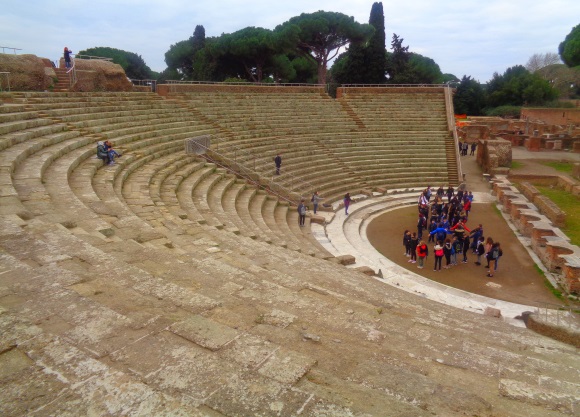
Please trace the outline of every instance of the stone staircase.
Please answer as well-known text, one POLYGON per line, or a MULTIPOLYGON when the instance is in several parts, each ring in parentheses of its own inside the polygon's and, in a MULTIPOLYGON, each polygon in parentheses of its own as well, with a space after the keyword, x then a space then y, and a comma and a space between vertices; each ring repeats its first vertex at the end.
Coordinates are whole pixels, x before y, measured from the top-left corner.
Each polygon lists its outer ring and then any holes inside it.
POLYGON ((458 170, 457 161, 457 157, 458 149, 451 133, 445 142, 445 149, 447 165, 447 170, 449 178, 449 184, 456 185, 460 184, 463 180, 460 181, 458 170))
POLYGON ((57 78, 57 80, 52 91, 55 92, 65 92, 69 91, 71 83, 70 78, 70 74, 66 72, 70 69, 67 68, 54 68, 57 78))
POLYGON ((56 93, 51 95, 24 93, 1 98, 14 101, 0 107, 0 276, 0 415, 186 415, 190 416, 291 415, 496 416, 557 416, 577 414, 580 360, 577 349, 488 317, 464 312, 384 286, 380 281, 325 259, 326 249, 313 243, 310 228, 298 228, 296 211, 209 162, 183 153, 183 138, 215 129, 173 103, 145 93, 56 93), (124 155, 112 167, 95 158, 95 141, 103 137, 112 139, 124 155), (83 107, 78 114, 66 111, 83 107))

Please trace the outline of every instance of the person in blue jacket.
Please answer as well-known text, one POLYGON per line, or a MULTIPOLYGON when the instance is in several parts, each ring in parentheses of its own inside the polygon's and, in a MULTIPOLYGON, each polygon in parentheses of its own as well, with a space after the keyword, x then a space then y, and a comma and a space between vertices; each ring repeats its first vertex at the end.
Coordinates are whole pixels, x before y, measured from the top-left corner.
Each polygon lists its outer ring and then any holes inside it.
POLYGON ((440 242, 444 242, 447 234, 454 234, 440 225, 436 229, 431 232, 430 231, 430 236, 432 235, 436 235, 436 239, 440 242))

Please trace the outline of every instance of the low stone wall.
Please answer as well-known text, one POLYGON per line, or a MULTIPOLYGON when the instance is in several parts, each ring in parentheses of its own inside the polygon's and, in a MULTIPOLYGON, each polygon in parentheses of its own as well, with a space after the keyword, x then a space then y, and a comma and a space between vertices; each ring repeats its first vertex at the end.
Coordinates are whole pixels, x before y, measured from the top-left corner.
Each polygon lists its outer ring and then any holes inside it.
POLYGON ((261 85, 251 84, 246 85, 226 84, 215 83, 217 84, 157 84, 156 92, 160 95, 167 96, 172 93, 177 94, 181 93, 204 92, 252 93, 274 93, 278 94, 291 93, 299 93, 312 92, 325 93, 325 87, 320 85, 304 86, 288 86, 272 84, 265 84, 261 85))
POLYGON ((502 205, 503 212, 509 214, 513 223, 522 234, 530 239, 532 250, 536 253, 548 270, 556 275, 559 284, 567 293, 580 294, 580 247, 571 244, 569 239, 548 217, 541 213, 537 206, 531 202, 504 176, 497 176, 493 181, 493 188, 498 200, 502 205))
POLYGON ((572 345, 580 349, 580 333, 573 328, 560 325, 560 326, 545 322, 538 314, 531 314, 526 322, 526 326, 538 333, 559 341, 572 345))
POLYGON ((525 142, 525 141, 528 137, 527 135, 513 134, 502 134, 501 137, 506 140, 508 140, 512 143, 512 147, 517 146, 523 146, 525 142))
POLYGON ((541 213, 548 217, 553 224, 558 227, 562 227, 565 226, 566 218, 566 213, 564 212, 554 203, 547 197, 541 194, 538 189, 528 182, 521 183, 522 192, 526 198, 536 205, 541 213))

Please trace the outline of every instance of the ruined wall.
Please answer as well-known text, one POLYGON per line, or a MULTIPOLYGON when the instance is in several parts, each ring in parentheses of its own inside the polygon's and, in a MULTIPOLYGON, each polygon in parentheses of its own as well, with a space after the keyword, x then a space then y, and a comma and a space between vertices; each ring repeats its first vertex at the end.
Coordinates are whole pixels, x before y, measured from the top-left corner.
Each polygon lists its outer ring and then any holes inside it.
POLYGON ((512 146, 511 142, 500 138, 492 140, 480 140, 477 153, 477 162, 482 168, 484 172, 492 175, 499 174, 507 174, 511 166, 512 158, 512 146))
POLYGON ((521 120, 522 119, 528 118, 532 120, 540 120, 547 124, 556 125, 580 124, 580 109, 575 108, 575 109, 570 108, 554 109, 530 108, 522 108, 520 115, 521 120))
POLYGON ((483 125, 467 125, 461 128, 462 133, 461 135, 462 139, 466 139, 469 141, 473 141, 483 139, 489 139, 490 135, 490 127, 483 125))
MULTIPOLYGON (((0 54, 0 72, 10 72, 10 90, 15 91, 46 91, 51 90, 58 80, 51 61, 47 59, 28 54, 20 55, 0 54)), ((75 59, 75 65, 77 81, 70 91, 131 91, 133 87, 131 82, 127 78, 123 69, 120 65, 108 61, 75 59)), ((4 76, 2 76, 2 87, 4 87, 4 76)))
MULTIPOLYGON (((56 82, 56 74, 50 60, 37 57, 38 56, 27 54, 20 55, 4 54, 0 54, 0 72, 9 72, 10 89, 13 91, 42 91, 49 90, 56 82)), ((7 90, 7 78, 3 74, 0 78, 0 82, 3 90, 7 90)))
POLYGON ((108 61, 100 60, 91 60, 75 59, 75 65, 77 81, 71 88, 72 91, 88 92, 95 91, 133 91, 133 85, 128 79, 123 69, 120 65, 108 61))

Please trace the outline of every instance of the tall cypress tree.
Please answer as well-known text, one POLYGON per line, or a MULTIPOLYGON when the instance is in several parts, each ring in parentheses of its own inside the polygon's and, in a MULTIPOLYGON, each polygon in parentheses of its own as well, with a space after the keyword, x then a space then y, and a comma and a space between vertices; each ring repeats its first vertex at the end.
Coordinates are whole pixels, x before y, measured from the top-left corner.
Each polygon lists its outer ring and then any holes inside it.
POLYGON ((372 7, 370 16, 369 23, 374 29, 374 33, 366 44, 359 44, 351 43, 347 52, 342 55, 336 62, 332 72, 335 81, 344 84, 381 84, 386 82, 385 72, 386 70, 386 60, 385 37, 384 19, 382 2, 375 2, 372 7))
POLYGON ((375 2, 372 7, 369 20, 369 24, 374 27, 375 31, 366 48, 366 63, 367 83, 380 84, 385 83, 386 60, 385 29, 383 7, 382 2, 375 2))

